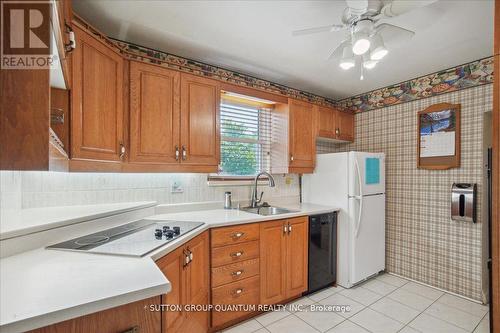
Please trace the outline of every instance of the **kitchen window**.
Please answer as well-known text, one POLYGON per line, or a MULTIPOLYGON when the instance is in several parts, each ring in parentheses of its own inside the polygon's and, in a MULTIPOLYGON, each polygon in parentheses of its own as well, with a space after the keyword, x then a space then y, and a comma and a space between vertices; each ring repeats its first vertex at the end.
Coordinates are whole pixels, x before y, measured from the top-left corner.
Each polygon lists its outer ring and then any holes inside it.
POLYGON ((228 179, 239 180, 253 177, 261 171, 269 171, 270 167, 271 125, 271 118, 272 104, 264 103, 259 100, 249 98, 238 95, 230 95, 224 92, 220 106, 221 144, 221 161, 218 174, 211 177, 213 179, 228 179))

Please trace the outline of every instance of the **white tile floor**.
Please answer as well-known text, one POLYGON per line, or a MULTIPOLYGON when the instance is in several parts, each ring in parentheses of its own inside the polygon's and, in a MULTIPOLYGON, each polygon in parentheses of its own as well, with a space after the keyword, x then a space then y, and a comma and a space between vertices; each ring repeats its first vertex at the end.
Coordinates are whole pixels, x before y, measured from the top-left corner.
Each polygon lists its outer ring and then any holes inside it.
POLYGON ((408 333, 462 333, 466 332, 483 333, 489 333, 488 307, 390 274, 383 274, 357 287, 349 289, 337 288, 329 288, 295 301, 289 304, 302 307, 289 307, 288 310, 269 312, 227 329, 223 332, 238 333, 315 333, 319 332, 336 333, 364 333, 368 332, 377 333, 391 333, 395 332, 408 333), (350 311, 340 312, 328 312, 312 311, 311 306, 328 305, 350 306, 350 311))

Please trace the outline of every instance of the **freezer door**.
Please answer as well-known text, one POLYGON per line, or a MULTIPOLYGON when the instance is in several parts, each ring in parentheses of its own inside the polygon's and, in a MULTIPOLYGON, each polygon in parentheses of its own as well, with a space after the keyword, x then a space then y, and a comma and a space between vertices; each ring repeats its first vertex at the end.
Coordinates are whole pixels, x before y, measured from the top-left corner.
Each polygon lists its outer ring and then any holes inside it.
POLYGON ((385 269, 385 195, 375 195, 349 199, 349 213, 352 226, 349 230, 350 248, 350 276, 349 281, 351 285, 359 282, 368 277, 385 269))
POLYGON ((356 196, 377 194, 381 193, 385 193, 385 154, 380 153, 349 152, 349 168, 351 171, 349 177, 349 196, 356 196))

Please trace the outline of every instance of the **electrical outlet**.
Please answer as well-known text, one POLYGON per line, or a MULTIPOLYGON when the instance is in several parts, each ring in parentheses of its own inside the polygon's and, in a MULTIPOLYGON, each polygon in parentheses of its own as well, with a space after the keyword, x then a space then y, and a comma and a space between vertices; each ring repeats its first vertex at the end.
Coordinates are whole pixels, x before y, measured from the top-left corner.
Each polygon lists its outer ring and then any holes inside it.
POLYGON ((171 193, 183 193, 184 191, 182 184, 180 181, 174 181, 172 185, 171 186, 171 193))
POLYGON ((285 184, 287 185, 291 185, 293 182, 293 178, 291 177, 286 177, 285 180, 285 184))

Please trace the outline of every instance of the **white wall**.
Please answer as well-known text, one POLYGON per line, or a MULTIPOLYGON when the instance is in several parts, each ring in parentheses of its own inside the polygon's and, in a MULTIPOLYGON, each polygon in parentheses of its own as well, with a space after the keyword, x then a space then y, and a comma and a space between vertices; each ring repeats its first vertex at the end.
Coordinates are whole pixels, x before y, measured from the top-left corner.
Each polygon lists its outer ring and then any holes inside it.
MULTIPOLYGON (((160 203, 177 203, 211 201, 223 201, 225 191, 232 191, 234 201, 250 199, 251 186, 207 186, 207 174, 139 174, 105 173, 72 173, 56 172, 0 171, 0 209, 22 209, 42 207, 140 201, 156 201, 160 203), (180 182, 184 193, 171 193, 171 187, 174 182, 180 182)), ((276 187, 259 186, 265 193, 264 199, 270 201, 280 199, 298 201, 299 197, 298 175, 275 175, 276 187), (292 184, 286 184, 286 178, 290 179, 292 184)))

